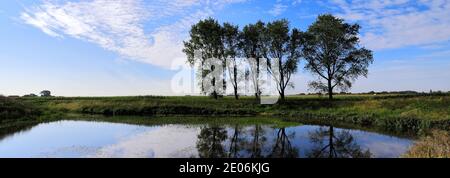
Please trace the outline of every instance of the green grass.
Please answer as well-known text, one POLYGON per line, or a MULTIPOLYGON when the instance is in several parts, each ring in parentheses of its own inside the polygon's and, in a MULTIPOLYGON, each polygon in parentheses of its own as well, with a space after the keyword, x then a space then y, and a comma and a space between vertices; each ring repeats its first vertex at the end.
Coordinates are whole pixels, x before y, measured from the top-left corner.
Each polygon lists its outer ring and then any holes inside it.
POLYGON ((337 95, 333 101, 329 101, 324 97, 310 96, 288 96, 286 103, 273 105, 261 105, 252 97, 242 97, 237 101, 232 97, 226 97, 216 100, 206 97, 193 96, 173 97, 142 96, 128 97, 80 97, 20 98, 21 102, 40 108, 45 115, 59 116, 68 113, 91 114, 113 116, 206 116, 210 117, 217 116, 258 116, 277 117, 289 121, 327 124, 331 123, 346 124, 352 124, 367 127, 379 127, 389 130, 401 132, 410 131, 419 132, 431 128, 436 128, 450 130, 450 95, 446 94, 439 95, 337 95))
POLYGON ((0 96, 0 124, 2 123, 6 123, 11 121, 20 120, 29 120, 36 119, 40 114, 40 110, 32 104, 21 101, 21 100, 0 96))

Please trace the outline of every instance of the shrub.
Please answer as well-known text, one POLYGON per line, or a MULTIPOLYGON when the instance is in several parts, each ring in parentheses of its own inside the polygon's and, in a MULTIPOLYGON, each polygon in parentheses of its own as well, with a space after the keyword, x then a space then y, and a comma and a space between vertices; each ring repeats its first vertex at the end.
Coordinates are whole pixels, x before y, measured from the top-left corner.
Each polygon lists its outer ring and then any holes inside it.
POLYGON ((14 98, 10 98, 2 96, 0 96, 0 122, 5 120, 18 119, 23 119, 34 118, 34 116, 38 115, 39 111, 33 107, 29 106, 30 105, 25 104, 14 98))

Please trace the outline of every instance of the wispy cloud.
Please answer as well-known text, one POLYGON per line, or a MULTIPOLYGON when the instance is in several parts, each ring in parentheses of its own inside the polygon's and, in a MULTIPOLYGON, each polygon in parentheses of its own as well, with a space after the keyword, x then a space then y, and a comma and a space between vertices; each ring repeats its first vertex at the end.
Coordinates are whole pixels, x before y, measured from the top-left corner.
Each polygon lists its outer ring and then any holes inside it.
POLYGON ((279 2, 275 4, 271 10, 269 10, 269 14, 270 14, 274 16, 278 16, 280 15, 287 10, 288 6, 280 3, 281 2, 279 2))
POLYGON ((417 46, 433 44, 450 40, 450 11, 450 1, 442 0, 420 0, 416 1, 406 0, 388 0, 390 1, 376 0, 365 1, 359 0, 333 0, 333 4, 339 8, 340 12, 338 15, 350 21, 357 21, 363 23, 366 33, 362 35, 362 43, 373 49, 384 49, 397 48, 409 46, 417 46))
POLYGON ((298 5, 302 3, 302 0, 292 0, 292 5, 298 5))
POLYGON ((45 33, 51 36, 60 38, 71 37, 94 43, 107 50, 115 52, 124 57, 166 68, 169 68, 173 59, 186 57, 181 51, 183 41, 186 37, 187 32, 190 26, 198 20, 214 15, 214 11, 228 4, 240 2, 245 0, 221 0, 211 2, 207 0, 158 0, 150 2, 138 0, 92 0, 77 2, 43 1, 41 5, 25 9, 20 18, 27 24, 31 25, 41 30, 45 33), (147 22, 156 22, 167 17, 175 17, 179 18, 170 24, 162 26, 156 26, 151 29, 147 29, 144 24, 147 22))

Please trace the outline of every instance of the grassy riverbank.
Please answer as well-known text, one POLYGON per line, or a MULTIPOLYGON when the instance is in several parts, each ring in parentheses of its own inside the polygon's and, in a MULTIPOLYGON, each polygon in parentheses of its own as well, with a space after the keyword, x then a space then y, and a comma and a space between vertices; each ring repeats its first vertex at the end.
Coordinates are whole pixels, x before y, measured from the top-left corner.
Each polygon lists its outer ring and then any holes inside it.
POLYGON ((381 95, 377 96, 369 95, 344 95, 338 96, 332 101, 315 96, 290 96, 285 103, 273 105, 261 105, 251 97, 243 97, 237 101, 230 97, 226 97, 216 100, 206 97, 191 96, 177 97, 138 96, 134 97, 62 97, 40 98, 20 98, 22 102, 38 107, 45 113, 49 113, 54 115, 70 113, 111 115, 118 116, 222 116, 269 116, 280 117, 287 120, 314 123, 323 123, 352 124, 370 127, 374 126, 396 131, 404 131, 408 130, 419 131, 430 128, 450 129, 450 95, 381 95))
POLYGON ((9 98, 1 96, 0 97, 0 123, 4 123, 14 120, 12 121, 21 120, 31 120, 35 119, 41 114, 39 109, 34 105, 32 103, 26 102, 23 101, 15 98, 9 98))

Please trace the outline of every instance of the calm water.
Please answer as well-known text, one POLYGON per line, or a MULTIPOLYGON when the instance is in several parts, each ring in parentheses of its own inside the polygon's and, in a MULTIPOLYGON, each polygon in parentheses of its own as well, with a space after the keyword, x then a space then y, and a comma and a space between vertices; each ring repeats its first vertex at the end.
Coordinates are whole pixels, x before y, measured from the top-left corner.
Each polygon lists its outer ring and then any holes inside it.
POLYGON ((397 157, 404 153, 414 141, 376 133, 331 127, 308 125, 302 125, 284 128, 276 128, 266 125, 238 126, 180 125, 144 126, 103 122, 77 121, 59 121, 50 123, 43 123, 25 130, 0 136, 0 157, 155 157, 160 158, 173 157, 177 158, 188 157, 397 157))

